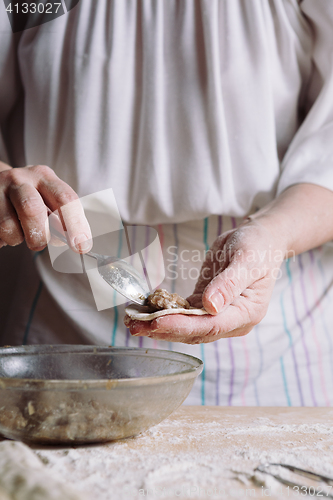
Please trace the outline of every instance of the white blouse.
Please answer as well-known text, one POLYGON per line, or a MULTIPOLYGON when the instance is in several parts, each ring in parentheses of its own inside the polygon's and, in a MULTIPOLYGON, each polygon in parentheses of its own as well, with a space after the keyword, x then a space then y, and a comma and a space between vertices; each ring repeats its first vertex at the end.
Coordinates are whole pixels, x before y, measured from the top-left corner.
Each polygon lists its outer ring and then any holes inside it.
POLYGON ((167 0, 81 0, 73 10, 58 19, 12 36, 3 3, 0 4, 0 159, 17 164, 47 164, 82 196, 106 188, 113 188, 122 219, 130 223, 153 224, 201 219, 214 213, 240 217, 270 201, 276 194, 294 183, 311 182, 333 189, 333 2, 329 0, 305 0, 300 4, 295 0, 167 0))

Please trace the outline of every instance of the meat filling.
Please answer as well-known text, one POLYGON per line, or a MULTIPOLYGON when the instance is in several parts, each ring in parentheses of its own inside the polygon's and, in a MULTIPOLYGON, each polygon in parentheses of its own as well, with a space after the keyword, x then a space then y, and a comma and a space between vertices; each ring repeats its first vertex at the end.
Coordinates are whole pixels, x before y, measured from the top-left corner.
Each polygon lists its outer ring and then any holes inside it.
POLYGON ((147 297, 147 302, 146 302, 149 307, 151 312, 154 312, 159 310, 168 309, 182 308, 186 309, 190 309, 190 305, 188 301, 176 293, 170 293, 164 289, 158 289, 147 297))

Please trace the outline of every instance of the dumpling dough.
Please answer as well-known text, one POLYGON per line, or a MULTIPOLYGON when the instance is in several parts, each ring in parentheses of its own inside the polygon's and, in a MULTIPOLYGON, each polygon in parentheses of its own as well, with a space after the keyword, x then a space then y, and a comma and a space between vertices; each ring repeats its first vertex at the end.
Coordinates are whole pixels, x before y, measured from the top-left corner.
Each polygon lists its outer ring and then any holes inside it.
POLYGON ((190 309, 179 308, 171 309, 165 309, 157 311, 150 313, 149 311, 149 307, 145 306, 141 306, 134 304, 132 304, 125 309, 126 314, 132 319, 135 320, 146 321, 150 321, 158 317, 173 314, 198 315, 196 316, 204 315, 209 314, 203 309, 190 308, 190 309))

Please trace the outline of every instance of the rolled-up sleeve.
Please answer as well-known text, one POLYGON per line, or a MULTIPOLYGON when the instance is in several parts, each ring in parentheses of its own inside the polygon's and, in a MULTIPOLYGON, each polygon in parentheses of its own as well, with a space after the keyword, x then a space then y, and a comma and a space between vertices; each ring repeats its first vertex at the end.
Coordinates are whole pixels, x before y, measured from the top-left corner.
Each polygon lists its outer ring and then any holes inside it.
POLYGON ((302 123, 288 149, 281 165, 281 174, 278 186, 278 194, 289 186, 299 183, 313 183, 333 190, 333 0, 303 0, 299 5, 306 21, 310 24, 313 38, 312 55, 312 71, 306 94, 306 106, 308 111, 302 123))
POLYGON ((22 97, 22 89, 17 59, 17 50, 20 34, 12 34, 10 23, 6 12, 4 3, 0 1, 0 160, 11 164, 16 142, 18 145, 22 142, 19 139, 16 141, 13 120, 12 120, 15 108, 22 97))

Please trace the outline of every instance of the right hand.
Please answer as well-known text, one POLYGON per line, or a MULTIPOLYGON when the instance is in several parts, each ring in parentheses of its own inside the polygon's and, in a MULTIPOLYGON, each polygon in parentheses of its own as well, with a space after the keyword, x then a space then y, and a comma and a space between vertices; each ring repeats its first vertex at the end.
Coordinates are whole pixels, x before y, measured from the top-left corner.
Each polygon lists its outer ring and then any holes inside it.
POLYGON ((44 165, 29 166, 21 168, 12 168, 0 162, 0 248, 7 245, 12 246, 18 245, 25 240, 29 249, 40 252, 47 244, 49 239, 48 222, 48 209, 52 211, 58 210, 61 216, 63 225, 67 232, 67 237, 70 247, 78 253, 84 253, 90 250, 92 245, 92 238, 89 225, 85 217, 83 209, 74 190, 57 176, 52 169, 44 165))

